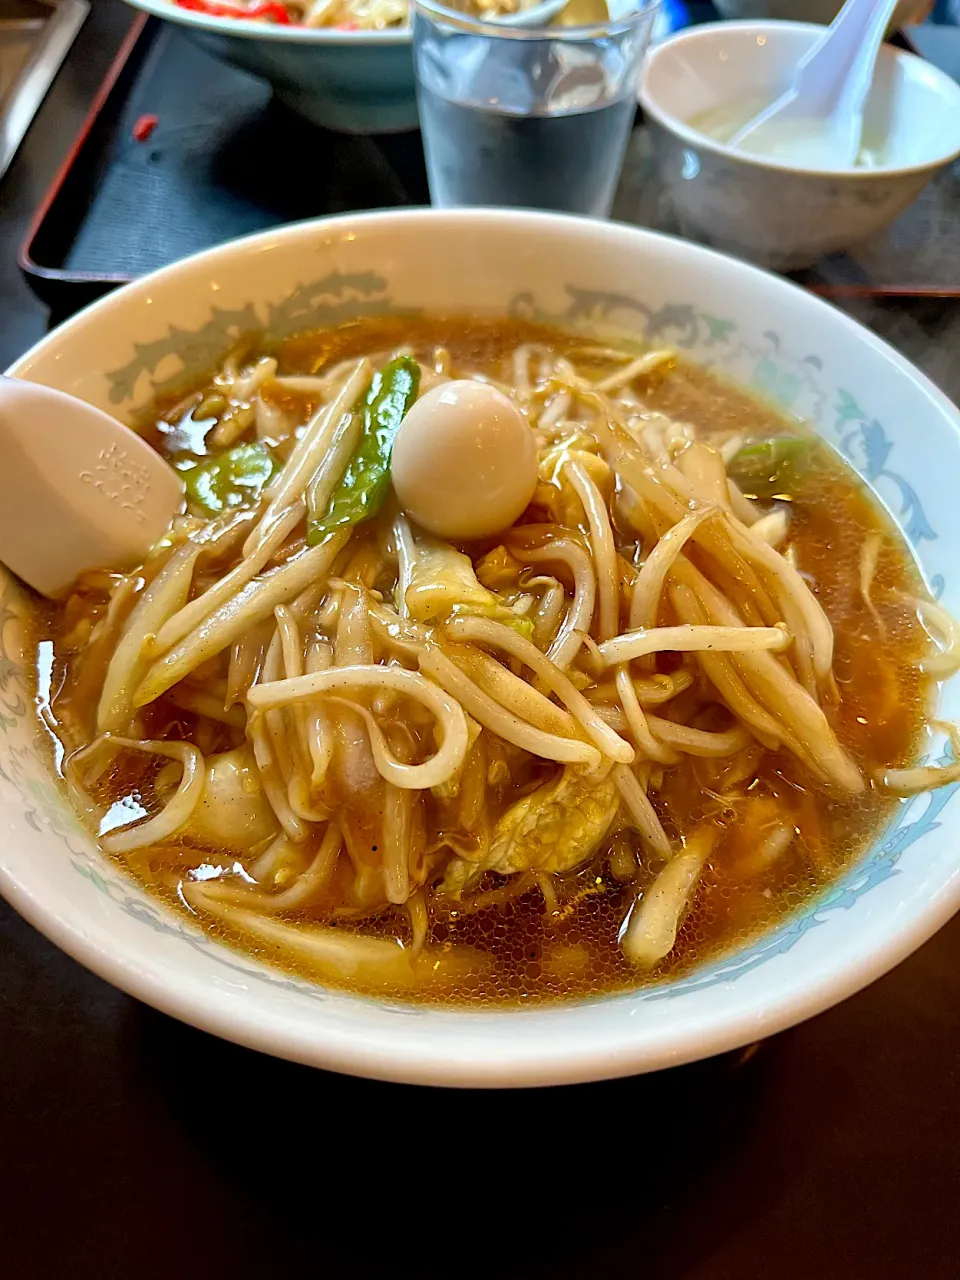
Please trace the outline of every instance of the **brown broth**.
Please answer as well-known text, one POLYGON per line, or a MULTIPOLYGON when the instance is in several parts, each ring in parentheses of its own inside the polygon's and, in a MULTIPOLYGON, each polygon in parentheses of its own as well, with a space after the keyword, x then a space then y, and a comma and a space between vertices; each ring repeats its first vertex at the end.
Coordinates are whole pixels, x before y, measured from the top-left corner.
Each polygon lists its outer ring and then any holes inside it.
MULTIPOLYGON (((636 888, 618 884, 607 869, 606 846, 587 865, 563 878, 559 909, 546 915, 538 888, 471 913, 454 908, 432 922, 429 943, 440 952, 472 947, 479 961, 455 979, 434 978, 418 988, 375 992, 415 1000, 513 1004, 594 995, 661 981, 746 943, 809 903, 871 844, 896 805, 872 785, 857 799, 826 798, 792 756, 766 752, 750 794, 729 805, 718 800, 719 777, 709 761, 690 762, 667 773, 650 795, 671 838, 690 831, 697 821, 710 818, 722 830, 692 908, 669 958, 650 974, 639 974, 623 958, 616 939, 636 888), (758 865, 757 852, 774 812, 798 833, 786 853, 770 866, 758 865)), ((791 539, 801 571, 810 578, 836 633, 835 673, 841 701, 827 711, 840 739, 869 779, 885 766, 911 760, 923 725, 930 686, 916 669, 926 638, 906 597, 922 591, 914 564, 893 525, 851 471, 823 443, 811 442, 813 463, 800 474, 791 495, 791 539), (881 547, 873 594, 879 616, 867 609, 859 588, 861 545, 869 534, 880 535, 881 547)), ((528 323, 435 317, 363 321, 328 332, 304 335, 262 347, 279 356, 283 372, 311 373, 351 354, 386 353, 406 343, 420 360, 429 361, 436 346, 449 349, 458 363, 506 379, 510 352, 521 342, 541 342, 582 359, 584 339, 528 323)), ((644 395, 654 409, 693 423, 704 441, 735 428, 748 436, 797 431, 776 410, 680 359, 644 395)), ((200 865, 231 866, 234 856, 179 842, 129 855, 120 862, 144 885, 184 911, 172 882, 200 865)), ((134 792, 150 810, 157 767, 128 756, 105 782, 99 797, 106 802, 134 792)), ((78 702, 68 672, 55 709, 68 750, 90 736, 91 705, 78 702)), ((189 735, 192 718, 163 699, 150 714, 150 732, 189 735)), ((203 922, 211 933, 261 957, 312 977, 310 970, 230 930, 203 922)), ((48 613, 39 621, 42 636, 54 639, 57 653, 56 689, 64 676, 63 638, 77 619, 48 613)), ((365 932, 408 939, 406 914, 393 907, 362 923, 365 932)), ((148 433, 159 448, 180 439, 165 425, 148 433)), ((659 868, 641 856, 640 885, 649 884, 659 868)), ((494 897, 509 895, 514 883, 490 877, 494 897)), ((237 739, 226 729, 206 750, 221 749, 237 739)), ((317 911, 291 915, 292 920, 317 919, 317 911)))

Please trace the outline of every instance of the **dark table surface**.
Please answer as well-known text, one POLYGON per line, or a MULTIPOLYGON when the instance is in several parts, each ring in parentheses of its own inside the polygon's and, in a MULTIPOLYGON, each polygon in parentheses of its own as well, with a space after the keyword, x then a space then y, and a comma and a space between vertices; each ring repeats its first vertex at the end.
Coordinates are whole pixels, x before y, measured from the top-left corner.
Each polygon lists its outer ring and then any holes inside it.
MULTIPOLYGON (((895 1280, 956 1280, 960 1269, 960 918, 887 977, 839 1007, 748 1052, 645 1078, 529 1093, 447 1093, 350 1080, 275 1061, 181 1026, 107 986, 60 953, 0 902, 0 1275, 12 1279, 345 1276, 643 1277, 647 1280, 895 1280)), ((48 316, 19 276, 14 254, 28 219, 67 148, 131 18, 119 0, 93 0, 93 11, 0 190, 0 369, 44 333, 48 316)), ((900 346, 956 398, 960 390, 960 302, 928 301, 918 305, 857 303, 858 314, 900 346)))

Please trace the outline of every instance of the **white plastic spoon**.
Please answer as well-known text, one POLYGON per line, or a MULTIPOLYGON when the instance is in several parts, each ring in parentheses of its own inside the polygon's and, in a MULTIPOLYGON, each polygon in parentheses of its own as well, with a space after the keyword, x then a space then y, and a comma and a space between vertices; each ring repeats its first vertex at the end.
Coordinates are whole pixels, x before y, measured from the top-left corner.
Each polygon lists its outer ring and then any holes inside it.
POLYGON ((834 21, 808 53, 797 64, 791 88, 736 133, 728 145, 753 153, 773 156, 803 167, 834 170, 853 167, 860 151, 865 103, 871 86, 877 55, 898 0, 847 0, 834 21))
POLYGON ((136 433, 102 411, 70 395, 33 383, 0 375, 0 464, 4 490, 0 503, 0 561, 41 594, 54 598, 66 591, 82 572, 96 568, 115 569, 136 566, 163 534, 183 502, 182 485, 177 473, 136 433))

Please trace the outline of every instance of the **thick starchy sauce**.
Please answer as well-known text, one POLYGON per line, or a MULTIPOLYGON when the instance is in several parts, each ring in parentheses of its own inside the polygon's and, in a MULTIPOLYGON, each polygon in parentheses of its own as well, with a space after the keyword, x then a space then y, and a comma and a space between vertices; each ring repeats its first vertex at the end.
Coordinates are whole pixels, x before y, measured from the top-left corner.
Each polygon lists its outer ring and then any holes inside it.
MULTIPOLYGON (((611 878, 605 845, 589 863, 564 878, 557 910, 546 914, 539 889, 498 903, 510 882, 491 877, 486 885, 494 904, 478 910, 452 908, 432 921, 428 943, 434 948, 470 947, 479 958, 452 982, 437 980, 395 993, 406 999, 513 1003, 603 993, 664 980, 746 942, 813 899, 861 853, 889 817, 895 802, 872 786, 858 799, 826 798, 792 756, 766 752, 748 798, 724 804, 722 764, 685 757, 682 768, 669 769, 651 797, 672 839, 710 817, 723 831, 671 956, 649 975, 638 974, 622 957, 616 940, 635 890, 611 878), (757 865, 756 852, 774 807, 796 828, 797 838, 772 866, 757 865), (766 808, 747 803, 763 793, 776 803, 766 808)), ((841 741, 869 779, 888 764, 911 760, 922 725, 928 689, 915 664, 926 639, 906 598, 919 589, 915 569, 891 523, 838 458, 822 444, 811 443, 813 463, 799 472, 792 492, 790 537, 800 569, 813 584, 836 633, 834 671, 841 700, 828 713, 841 741), (881 537, 873 594, 877 615, 869 610, 860 592, 860 558, 863 539, 872 533, 881 537)), ((349 355, 387 353, 404 343, 418 358, 432 363, 435 347, 449 349, 458 368, 474 369, 509 382, 510 354, 521 342, 541 342, 570 353, 581 371, 591 372, 582 338, 527 323, 465 321, 455 318, 391 318, 354 324, 261 347, 279 356, 283 372, 310 373, 349 355)), ((797 430, 769 407, 680 359, 643 386, 648 405, 694 425, 705 442, 737 432, 750 436, 797 430)), ((124 863, 143 883, 184 911, 174 883, 192 868, 230 866, 234 856, 179 844, 129 854, 124 863)), ((98 798, 116 801, 134 792, 149 811, 156 771, 146 756, 125 756, 98 798)), ((58 708, 68 749, 90 714, 90 708, 71 704, 68 678, 58 708)), ((398 908, 362 922, 364 932, 409 938, 409 923, 398 908)), ((190 717, 160 703, 150 717, 150 730, 190 734, 190 717)), ((214 925, 210 931, 266 959, 297 969, 282 956, 214 925)), ((77 618, 44 616, 40 627, 58 643, 77 618)), ((641 862, 640 885, 649 884, 657 871, 634 836, 628 837, 641 862)), ((178 438, 165 427, 146 433, 161 448, 178 438)), ((549 777, 554 768, 540 763, 530 776, 549 777)), ((212 737, 200 744, 207 751, 223 746, 212 737)), ((53 688, 61 683, 63 662, 59 657, 53 688)), ((676 665, 667 655, 661 669, 676 665)), ((287 918, 309 920, 310 912, 287 918)))

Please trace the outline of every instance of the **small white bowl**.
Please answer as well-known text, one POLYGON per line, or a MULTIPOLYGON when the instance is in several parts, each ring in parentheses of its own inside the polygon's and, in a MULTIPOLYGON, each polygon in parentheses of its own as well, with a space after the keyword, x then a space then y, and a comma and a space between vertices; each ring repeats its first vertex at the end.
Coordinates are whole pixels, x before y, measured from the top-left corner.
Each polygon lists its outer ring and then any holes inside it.
POLYGON ((314 123, 338 131, 366 134, 416 129, 418 122, 410 26, 382 31, 350 31, 268 23, 217 16, 181 8, 169 0, 127 0, 133 7, 180 26, 186 36, 219 59, 271 82, 279 99, 314 123))
MULTIPOLYGON (((793 284, 688 242, 601 221, 513 210, 396 211, 292 225, 204 252, 121 288, 49 334, 9 372, 71 392, 126 419, 163 383, 208 369, 243 333, 263 326, 280 335, 372 316, 460 312, 548 319, 591 335, 622 334, 674 347, 802 417, 851 463, 892 514, 945 607, 960 616, 960 414, 932 384, 896 352, 844 314, 793 284)), ((218 942, 146 893, 98 852, 51 775, 50 748, 34 699, 38 651, 20 622, 23 607, 15 584, 0 567, 0 891, 29 921, 83 964, 140 999, 215 1034, 291 1059, 368 1076, 427 1084, 510 1086, 585 1081, 657 1069, 750 1043, 827 1008, 879 976, 916 948, 960 907, 960 803, 955 785, 899 805, 885 833, 819 898, 766 934, 673 982, 631 992, 544 1007, 489 1010, 405 1005, 311 985, 218 942)), ((960 679, 945 688, 937 712, 954 719, 960 710, 960 679)))
POLYGON ((824 32, 813 24, 766 21, 704 24, 676 35, 650 51, 643 75, 640 100, 651 130, 655 156, 683 233, 776 270, 809 266, 825 254, 850 248, 894 221, 935 174, 960 154, 960 87, 949 76, 914 55, 883 45, 865 113, 865 138, 877 134, 887 137, 885 162, 876 168, 818 171, 743 153, 703 135, 689 124, 708 110, 746 100, 772 100, 787 89, 795 64, 824 32))

